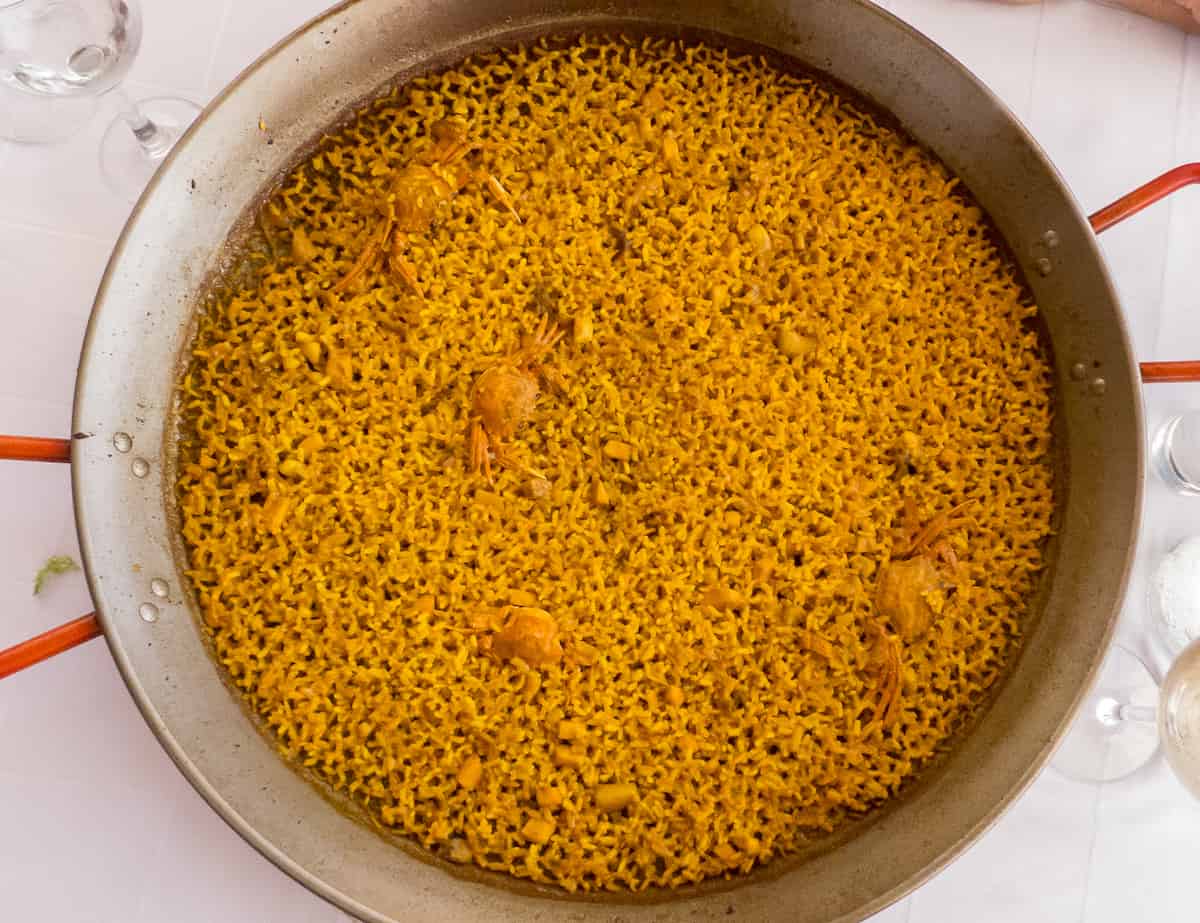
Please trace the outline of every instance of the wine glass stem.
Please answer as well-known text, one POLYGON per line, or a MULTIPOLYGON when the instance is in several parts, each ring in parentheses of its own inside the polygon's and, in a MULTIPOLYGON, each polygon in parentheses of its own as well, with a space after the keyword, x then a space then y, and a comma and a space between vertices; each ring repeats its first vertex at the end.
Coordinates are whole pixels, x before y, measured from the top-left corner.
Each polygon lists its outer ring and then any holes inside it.
POLYGON ((1157 710, 1151 706, 1143 706, 1123 704, 1118 708, 1118 716, 1120 720, 1132 721, 1143 723, 1155 723, 1157 719, 1157 710))
POLYGON ((1143 706, 1121 703, 1116 698, 1104 697, 1096 705, 1096 718, 1104 725, 1111 727, 1123 722, 1148 723, 1155 723, 1157 718, 1157 709, 1152 706, 1143 706))
POLYGON ((169 135, 143 114, 137 105, 129 97, 119 86, 113 92, 119 105, 121 118, 126 122, 147 158, 153 160, 162 159, 171 148, 172 140, 169 135))

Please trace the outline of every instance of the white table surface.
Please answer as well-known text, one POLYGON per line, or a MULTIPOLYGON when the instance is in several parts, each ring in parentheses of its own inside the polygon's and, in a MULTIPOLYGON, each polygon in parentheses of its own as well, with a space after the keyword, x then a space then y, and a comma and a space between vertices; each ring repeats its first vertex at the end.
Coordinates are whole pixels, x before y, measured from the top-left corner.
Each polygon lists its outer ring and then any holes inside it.
MULTIPOLYGON (((87 923, 346 923, 348 918, 286 877, 223 824, 176 771, 139 716, 102 642, 94 642, 0 683, 0 920, 87 923)), ((974 0, 886 0, 884 5, 943 45, 991 85, 1038 138, 1089 212, 1175 164, 1200 159, 1200 39, 1088 0, 1047 0, 1043 5, 1009 6, 974 0)), ((1074 783, 1048 769, 988 834, 943 873, 874 919, 880 923, 1194 921, 1200 918, 1196 861, 1200 854, 1200 810, 1159 759, 1130 779, 1104 787, 1074 783)), ((62 436, 68 435, 74 370, 89 307, 107 255, 130 209, 99 182, 95 145, 112 109, 106 101, 87 130, 56 147, 0 147, 0 432, 62 436)), ((135 96, 178 94, 203 103, 261 51, 326 5, 320 0, 199 1, 145 0, 145 41, 127 85, 135 96)), ((1140 359, 1200 359, 1200 188, 1188 190, 1102 236, 1140 359)), ((0 463, 0 648, 89 610, 83 577, 66 574, 37 599, 30 596, 31 577, 49 554, 78 555, 66 466, 0 463)), ((1178 499, 1151 482, 1137 568, 1120 629, 1123 640, 1147 654, 1160 672, 1165 662, 1144 640, 1144 574, 1174 542, 1200 529, 1200 499, 1178 499)), ((1147 388, 1148 425, 1183 407, 1200 407, 1200 384, 1147 388)))

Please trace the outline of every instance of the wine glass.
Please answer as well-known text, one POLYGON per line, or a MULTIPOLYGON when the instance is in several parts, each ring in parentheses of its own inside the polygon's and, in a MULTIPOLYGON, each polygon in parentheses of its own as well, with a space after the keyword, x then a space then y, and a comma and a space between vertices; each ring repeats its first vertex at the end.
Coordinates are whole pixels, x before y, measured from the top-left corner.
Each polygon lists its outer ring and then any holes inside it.
POLYGON ((1128 776, 1149 762, 1160 748, 1159 718, 1162 701, 1158 684, 1144 662, 1132 650, 1115 643, 1109 650, 1094 683, 1068 731, 1055 753, 1051 765, 1064 775, 1082 782, 1109 782, 1128 776))
POLYGON ((1127 776, 1149 761, 1160 745, 1175 775, 1193 795, 1200 799, 1200 639, 1189 644, 1173 663, 1159 688, 1148 670, 1132 652, 1120 647, 1114 647, 1081 713, 1056 754, 1052 765, 1064 774, 1082 781, 1097 782, 1110 781, 1127 776))
POLYGON ((200 111, 193 102, 166 96, 133 102, 118 85, 130 69, 141 42, 142 22, 137 0, 0 0, 0 137, 27 142, 62 140, 86 122, 99 95, 109 93, 116 99, 119 114, 105 132, 100 149, 101 170, 107 184, 119 195, 133 202, 175 142, 200 111))

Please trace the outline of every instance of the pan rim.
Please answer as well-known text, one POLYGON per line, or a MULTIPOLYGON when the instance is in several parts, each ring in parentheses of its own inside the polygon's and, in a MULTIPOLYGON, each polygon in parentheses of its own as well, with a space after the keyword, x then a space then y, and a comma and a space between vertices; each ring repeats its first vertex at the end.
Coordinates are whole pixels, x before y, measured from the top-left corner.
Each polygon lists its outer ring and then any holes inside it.
MULTIPOLYGON (((210 781, 176 737, 156 707, 116 629, 114 617, 100 602, 105 596, 101 573, 92 565, 96 558, 87 499, 91 488, 85 464, 72 463, 72 481, 77 528, 86 574, 110 651, 142 715, 165 750, 198 793, 241 836, 280 869, 317 894, 362 919, 385 921, 391 919, 364 905, 294 860, 234 807, 210 781)), ((124 260, 137 224, 172 168, 213 112, 242 87, 251 76, 290 48, 299 38, 359 5, 362 0, 346 0, 289 33, 259 57, 215 97, 177 146, 133 210, 118 239, 101 281, 82 347, 75 392, 73 432, 88 429, 90 361, 97 351, 98 318, 110 298, 116 269, 124 260)), ((1102 661, 1103 649, 1097 653, 1053 734, 1000 800, 932 864, 841 919, 859 919, 903 897, 953 861, 999 819, 1033 781, 1074 715, 1102 661)), ((1058 183, 1077 221, 1086 225, 1086 218, 1070 189, 1036 141, 988 87, 937 44, 891 14, 862 0, 855 3, 908 35, 942 58, 943 63, 956 69, 1008 117, 1025 144, 1058 183)), ((1104 649, 1111 643, 1136 551, 1143 504, 1144 443, 1136 440, 1136 489, 1131 500, 1132 524, 1114 606, 1103 635, 1104 649)), ((1090 254, 1114 303, 1119 303, 1110 275, 1093 235, 1088 243, 1090 254)), ((1127 327, 1118 312, 1118 331, 1131 368, 1133 353, 1127 327)), ((1143 423, 1141 400, 1135 400, 1132 409, 1140 434, 1143 423)), ((72 448, 73 462, 80 461, 89 448, 76 441, 72 448)), ((583 15, 571 23, 599 22, 603 20, 583 15)), ((616 901, 604 905, 611 909, 629 907, 627 903, 616 901)), ((574 903, 555 902, 558 907, 582 906, 574 903)), ((569 20, 554 19, 559 27, 569 20)), ((622 22, 637 21, 623 16, 622 22)))

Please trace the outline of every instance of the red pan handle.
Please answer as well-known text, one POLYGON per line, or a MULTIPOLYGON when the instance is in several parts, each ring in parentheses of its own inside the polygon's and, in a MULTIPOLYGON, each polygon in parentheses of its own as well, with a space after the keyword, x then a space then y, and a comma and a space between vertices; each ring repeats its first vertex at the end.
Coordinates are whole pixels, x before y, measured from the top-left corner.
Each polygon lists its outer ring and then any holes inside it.
POLYGON ((19 436, 0 435, 0 459, 53 462, 70 462, 70 440, 19 436))
POLYGON ((102 629, 94 612, 71 621, 0 652, 0 679, 68 650, 82 643, 102 635, 102 629))
POLYGON ((1091 215, 1089 220, 1095 232, 1099 233, 1128 218, 1174 192, 1188 185, 1200 183, 1200 161, 1179 166, 1146 183, 1091 215))
POLYGON ((1141 376, 1144 383, 1171 383, 1200 381, 1200 361, 1190 360, 1184 361, 1140 362, 1141 376))
MULTIPOLYGON (((1200 183, 1200 161, 1179 166, 1146 183, 1091 215, 1089 220, 1096 234, 1104 231, 1185 186, 1200 183)), ((1148 383, 1187 382, 1200 381, 1200 361, 1177 361, 1173 362, 1147 362, 1140 365, 1142 381, 1148 383)))
MULTIPOLYGON (((0 652, 0 679, 101 635, 102 630, 95 614, 90 613, 0 652)), ((62 439, 0 435, 0 459, 51 462, 70 462, 71 441, 62 439)))

